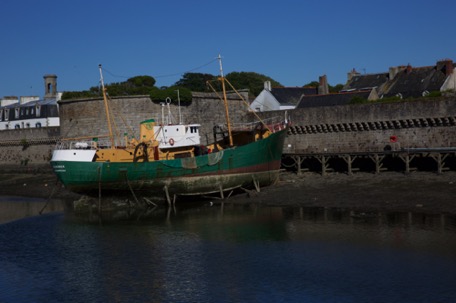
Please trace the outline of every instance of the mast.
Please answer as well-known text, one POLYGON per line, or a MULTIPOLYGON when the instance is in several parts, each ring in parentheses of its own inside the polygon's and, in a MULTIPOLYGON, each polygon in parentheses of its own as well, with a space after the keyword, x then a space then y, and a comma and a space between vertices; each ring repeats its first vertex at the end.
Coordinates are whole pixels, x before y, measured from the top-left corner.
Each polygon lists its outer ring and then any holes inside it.
POLYGON ((111 147, 114 148, 115 148, 115 143, 113 134, 112 129, 111 120, 110 116, 109 105, 107 97, 107 90, 104 85, 104 82, 102 72, 102 65, 100 64, 99 63, 100 79, 102 87, 103 96, 106 115, 109 132, 109 136, 111 143, 111 147))
POLYGON ((229 144, 231 148, 233 145, 233 140, 232 136, 230 120, 229 115, 228 105, 226 93, 225 82, 223 71, 221 56, 220 53, 218 57, 220 68, 220 75, 221 73, 220 80, 222 84, 223 98, 223 100, 225 109, 225 113, 228 131, 229 139, 229 144))

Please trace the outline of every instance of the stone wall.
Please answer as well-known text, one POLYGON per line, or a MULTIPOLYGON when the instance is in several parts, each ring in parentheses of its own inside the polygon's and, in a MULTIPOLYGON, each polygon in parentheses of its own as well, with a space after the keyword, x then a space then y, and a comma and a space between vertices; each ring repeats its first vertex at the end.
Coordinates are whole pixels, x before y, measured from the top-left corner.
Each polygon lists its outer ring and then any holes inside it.
POLYGON ((425 99, 418 101, 407 101, 391 103, 357 104, 343 106, 325 107, 319 107, 294 110, 291 115, 292 124, 284 149, 284 153, 308 153, 379 152, 387 149, 398 150, 405 148, 431 148, 456 147, 456 99, 425 99))
MULTIPOLYGON (((378 152, 390 148, 395 151, 404 148, 431 148, 456 147, 456 98, 443 98, 389 103, 357 104, 342 106, 306 108, 287 111, 278 111, 258 113, 261 119, 267 120, 272 117, 284 118, 287 112, 292 123, 284 147, 284 152, 290 154, 329 153, 378 152)), ((0 132, 0 164, 3 169, 8 165, 15 165, 19 167, 34 165, 47 165, 56 142, 59 137, 69 138, 92 137, 108 133, 108 129, 100 129, 100 125, 105 124, 105 114, 102 99, 60 101, 61 128, 51 128, 11 130, 0 132)), ((118 133, 132 132, 136 137, 139 132, 139 122, 152 118, 161 121, 162 109, 166 116, 167 111, 161 104, 151 101, 149 96, 114 97, 112 103, 113 115, 119 126, 118 133)), ((208 93, 194 93, 192 103, 181 107, 181 112, 184 123, 198 123, 202 125, 201 134, 203 145, 213 139, 212 129, 215 124, 225 123, 223 104, 216 94, 208 93)), ((246 114, 247 106, 236 94, 229 94, 230 117, 233 123, 241 123, 257 120, 253 113, 246 114)), ((176 124, 179 118, 178 108, 174 102, 169 107, 176 124)), ((243 98, 247 101, 247 91, 242 91, 243 98)))
MULTIPOLYGON (((128 97, 116 97, 112 98, 111 102, 112 115, 117 124, 116 131, 123 137, 124 133, 132 134, 138 138, 139 132, 139 122, 149 119, 155 119, 159 123, 164 115, 166 121, 168 116, 168 112, 171 112, 171 121, 177 124, 179 120, 179 109, 176 102, 171 102, 169 109, 158 102, 154 102, 147 96, 130 96, 128 97)), ((108 134, 105 111, 102 99, 86 99, 78 100, 60 101, 61 132, 63 137, 68 138, 91 137, 99 136, 101 134, 108 134)), ((181 114, 183 123, 198 123, 202 125, 201 130, 201 136, 203 144, 212 139, 212 129, 215 124, 225 124, 225 114, 223 103, 215 93, 194 93, 191 104, 179 107, 181 114)), ((248 106, 235 94, 227 94, 230 113, 230 117, 233 122, 244 122, 246 118, 245 112, 248 106)), ((247 91, 240 91, 241 94, 246 101, 248 96, 247 91)))
POLYGON ((60 137, 60 127, 48 127, 46 128, 38 128, 6 130, 0 132, 0 166, 2 171, 13 169, 29 167, 45 167, 49 166, 49 161, 56 143, 60 137))

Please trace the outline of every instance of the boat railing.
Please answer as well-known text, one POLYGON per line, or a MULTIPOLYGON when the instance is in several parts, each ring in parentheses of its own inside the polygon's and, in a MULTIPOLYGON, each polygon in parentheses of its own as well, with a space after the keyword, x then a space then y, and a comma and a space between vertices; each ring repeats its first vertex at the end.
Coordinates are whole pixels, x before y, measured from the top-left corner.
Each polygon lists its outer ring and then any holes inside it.
POLYGON ((253 131, 254 129, 258 129, 258 127, 263 127, 267 126, 267 128, 274 132, 282 129, 286 126, 285 125, 283 117, 279 116, 275 116, 262 120, 262 122, 257 121, 253 122, 243 123, 233 123, 232 126, 232 130, 235 131, 253 131))
POLYGON ((59 150, 72 149, 90 150, 91 149, 100 149, 111 148, 111 141, 107 138, 95 138, 97 139, 67 140, 63 140, 57 143, 55 149, 59 150))

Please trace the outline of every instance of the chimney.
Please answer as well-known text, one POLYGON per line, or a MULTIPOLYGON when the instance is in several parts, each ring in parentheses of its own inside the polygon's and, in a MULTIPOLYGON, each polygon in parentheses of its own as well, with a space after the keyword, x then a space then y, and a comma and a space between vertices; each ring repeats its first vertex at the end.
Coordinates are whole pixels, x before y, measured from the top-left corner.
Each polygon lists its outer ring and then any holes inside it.
POLYGON ((454 68, 453 65, 453 61, 451 59, 447 59, 446 61, 445 59, 445 75, 448 76, 453 73, 454 68))
POLYGON ((327 76, 325 75, 319 77, 318 95, 324 95, 329 94, 329 89, 327 80, 327 76))
POLYGON ((406 68, 406 73, 408 74, 412 71, 412 67, 409 63, 406 68))
POLYGON ((354 69, 356 68, 353 68, 352 71, 351 70, 348 74, 347 72, 347 81, 350 81, 353 77, 358 76, 361 74, 354 69))
POLYGON ((399 71, 399 67, 390 67, 389 70, 389 80, 393 80, 398 73, 399 71))
POLYGON ((271 91, 271 82, 269 81, 265 81, 264 84, 264 89, 270 91, 271 91))

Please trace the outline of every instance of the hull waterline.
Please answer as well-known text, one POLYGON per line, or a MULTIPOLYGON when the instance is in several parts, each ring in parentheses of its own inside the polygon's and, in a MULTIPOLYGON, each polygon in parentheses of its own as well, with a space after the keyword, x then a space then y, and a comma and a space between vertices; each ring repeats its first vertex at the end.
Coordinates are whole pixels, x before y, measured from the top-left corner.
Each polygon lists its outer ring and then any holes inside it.
POLYGON ((165 188, 169 194, 182 195, 199 195, 217 192, 239 187, 249 187, 253 185, 266 186, 272 184, 278 179, 280 167, 283 144, 286 134, 286 129, 272 134, 266 138, 241 146, 226 149, 197 157, 146 162, 101 162, 52 160, 51 164, 58 177, 67 189, 84 194, 96 193, 100 190, 114 193, 120 191, 139 191, 145 195, 156 196, 162 196, 165 188))

